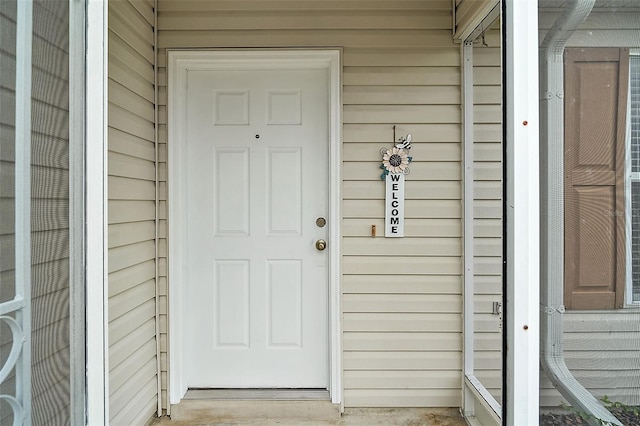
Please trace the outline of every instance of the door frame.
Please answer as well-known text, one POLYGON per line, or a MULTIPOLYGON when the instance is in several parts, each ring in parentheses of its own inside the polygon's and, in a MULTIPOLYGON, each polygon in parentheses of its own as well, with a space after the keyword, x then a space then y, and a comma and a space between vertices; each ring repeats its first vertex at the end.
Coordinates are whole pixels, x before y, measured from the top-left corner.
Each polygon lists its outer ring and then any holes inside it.
POLYGON ((341 163, 341 49, 318 49, 318 50, 168 50, 167 125, 168 144, 167 151, 168 273, 168 387, 170 404, 177 404, 184 396, 187 390, 183 351, 185 347, 182 330, 185 325, 186 279, 186 187, 186 161, 184 141, 186 132, 186 106, 187 74, 191 70, 327 69, 329 74, 329 213, 328 278, 329 282, 328 309, 329 392, 333 403, 342 403, 342 349, 340 311, 341 291, 340 287, 341 163))

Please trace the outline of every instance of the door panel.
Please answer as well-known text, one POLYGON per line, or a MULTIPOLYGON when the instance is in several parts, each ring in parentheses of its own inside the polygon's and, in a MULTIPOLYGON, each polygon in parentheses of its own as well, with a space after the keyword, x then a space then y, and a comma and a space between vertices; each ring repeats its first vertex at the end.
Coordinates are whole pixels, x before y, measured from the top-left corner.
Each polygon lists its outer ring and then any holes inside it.
POLYGON ((188 347, 187 377, 189 387, 326 387, 328 383, 328 295, 327 252, 315 250, 315 240, 327 238, 327 227, 316 227, 316 218, 328 215, 328 76, 326 70, 220 70, 216 71, 189 71, 187 79, 187 259, 187 337, 188 347))

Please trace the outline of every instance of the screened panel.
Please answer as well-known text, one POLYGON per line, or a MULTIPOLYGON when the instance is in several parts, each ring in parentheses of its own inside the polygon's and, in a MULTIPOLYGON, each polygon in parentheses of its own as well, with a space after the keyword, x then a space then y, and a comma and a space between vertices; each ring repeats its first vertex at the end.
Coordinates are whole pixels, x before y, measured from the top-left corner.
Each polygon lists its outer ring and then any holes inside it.
POLYGON ((70 367, 69 214, 69 1, 38 0, 33 3, 32 112, 31 165, 31 208, 32 340, 32 419, 34 424, 70 424, 70 367))
POLYGON ((555 259, 550 259, 541 274, 541 357, 543 369, 540 381, 541 425, 552 425, 589 420, 593 424, 640 425, 640 332, 640 237, 640 71, 638 58, 640 9, 637 2, 612 2, 596 1, 592 9, 565 10, 566 2, 541 0, 539 9, 540 41, 544 46, 556 46, 560 56, 541 48, 540 64, 541 102, 541 152, 559 152, 557 156, 542 157, 542 221, 554 225, 541 231, 548 244, 543 246, 542 256, 552 252, 562 254, 555 259), (555 238, 551 229, 562 229, 560 238, 555 238), (559 212, 549 209, 548 205, 560 206, 559 212), (553 36, 559 27, 562 37, 553 36))
POLYGON ((71 385, 70 306, 69 164, 69 2, 61 0, 50 1, 40 0, 32 2, 0 1, 0 168, 0 367, 5 366, 0 374, 0 424, 67 425, 71 423, 71 385))
MULTIPOLYGON (((16 48, 16 1, 0 1, 0 76, 0 145, 0 306, 16 297, 15 276, 15 126, 15 116, 16 104, 15 100, 16 64, 15 58, 16 48)), ((4 380, 0 382, 0 395, 16 396, 15 368, 10 368, 8 363, 13 341, 13 336, 7 321, 0 321, 0 369, 4 366, 9 369, 4 380)), ((13 410, 3 398, 0 402, 0 424, 11 424, 14 419, 13 410)), ((15 312, 10 312, 5 315, 15 320, 15 312)))
POLYGON ((488 118, 484 111, 501 110, 502 92, 500 76, 501 54, 500 21, 497 20, 483 30, 473 44, 473 60, 474 64, 473 77, 474 112, 473 135, 474 167, 474 236, 473 240, 474 254, 474 350, 473 354, 475 375, 484 388, 489 392, 499 404, 502 400, 502 334, 503 330, 502 297, 502 211, 500 207, 502 199, 502 139, 501 122, 488 118))
POLYGON ((15 32, 16 6, 15 1, 1 1, 0 6, 0 26, 2 30, 0 38, 0 72, 2 76, 0 80, 0 212, 2 219, 0 223, 0 302, 12 300, 15 295, 15 251, 14 246, 15 220, 14 210, 15 194, 15 182, 14 178, 15 158, 14 146, 15 142, 15 60, 16 36, 15 32))

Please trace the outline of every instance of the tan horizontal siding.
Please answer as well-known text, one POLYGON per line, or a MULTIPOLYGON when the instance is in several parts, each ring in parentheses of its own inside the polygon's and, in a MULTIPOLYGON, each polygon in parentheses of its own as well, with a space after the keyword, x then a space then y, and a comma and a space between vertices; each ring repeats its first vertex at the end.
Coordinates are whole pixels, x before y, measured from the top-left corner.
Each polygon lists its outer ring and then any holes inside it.
MULTIPOLYGON (((50 368, 59 368, 54 366, 57 361, 62 361, 60 368, 69 368, 64 366, 64 361, 66 357, 57 358, 53 356, 64 350, 68 351, 69 341, 69 317, 55 318, 55 322, 50 321, 48 324, 32 334, 32 365, 43 361, 49 363, 50 368)), ((42 390, 34 389, 37 393, 42 390)))
MULTIPOLYGON (((67 80, 69 71, 68 65, 68 61, 61 61, 59 57, 68 55, 68 46, 57 46, 55 40, 44 38, 36 35, 33 37, 32 52, 32 64, 33 68, 52 76, 67 80)), ((46 15, 38 17, 43 20, 46 19, 46 15)), ((40 21, 38 25, 34 25, 34 29, 39 27, 40 21)), ((65 24, 58 21, 58 25, 65 24)))
POLYGON ((155 338, 154 340, 152 334, 150 339, 143 339, 140 344, 135 346, 135 351, 130 354, 124 361, 117 364, 111 371, 109 378, 109 389, 117 389, 124 385, 130 378, 131 364, 136 365, 141 365, 153 359, 156 351, 155 338))
MULTIPOLYGON (((371 67, 370 71, 374 77, 380 72, 384 72, 385 68, 392 67, 398 68, 405 67, 435 67, 428 71, 424 70, 426 75, 432 75, 439 71, 446 71, 442 74, 447 74, 449 71, 456 75, 460 75, 460 63, 459 50, 453 49, 447 45, 435 47, 428 47, 417 50, 413 48, 402 46, 395 48, 389 48, 382 46, 372 46, 362 47, 350 46, 349 50, 344 52, 343 63, 344 67, 371 67)), ((453 76, 439 78, 445 78, 453 84, 453 76)))
POLYGON ((343 349, 346 353, 352 351, 369 351, 383 353, 381 352, 394 351, 423 353, 444 351, 446 352, 462 350, 462 342, 460 336, 456 336, 448 333, 424 331, 416 332, 401 331, 396 333, 389 333, 380 331, 368 332, 357 332, 345 331, 343 338, 343 349))
POLYGON ((194 0, 165 0, 162 5, 163 10, 170 12, 183 12, 188 10, 209 11, 241 11, 245 12, 277 10, 304 10, 310 13, 319 10, 337 10, 342 11, 353 10, 357 11, 364 10, 382 10, 386 11, 396 9, 413 11, 418 10, 424 10, 435 11, 440 10, 449 11, 451 6, 448 0, 368 0, 327 0, 320 2, 309 0, 274 0, 270 1, 252 0, 216 0, 212 1, 194 0))
POLYGON ((498 371, 501 369, 502 359, 500 356, 496 357, 494 353, 490 352, 477 352, 474 357, 475 366, 478 370, 483 371, 491 370, 498 371))
MULTIPOLYGON (((444 199, 457 199, 460 190, 461 182, 457 181, 417 181, 412 185, 405 189, 405 200, 444 199)), ((351 199, 376 199, 384 196, 385 189, 383 185, 372 186, 370 180, 354 181, 344 181, 343 188, 343 197, 351 199)))
MULTIPOLYGON (((32 156, 31 160, 33 165, 55 168, 56 169, 67 169, 69 161, 68 140, 63 138, 59 138, 46 134, 34 134, 32 137, 32 156)), ((69 190, 66 188, 60 188, 60 190, 69 190)))
POLYGON ((343 273, 346 275, 355 274, 353 275, 362 274, 398 276, 398 270, 402 270, 404 275, 454 275, 460 273, 461 263, 461 259, 453 257, 422 257, 417 254, 413 256, 406 257, 392 256, 394 257, 385 256, 392 260, 392 266, 388 265, 387 262, 382 262, 383 256, 378 257, 368 256, 345 256, 343 262, 343 273))
POLYGON ((109 333, 109 341, 115 343, 124 338, 131 333, 143 327, 146 322, 154 319, 155 311, 155 307, 153 301, 145 301, 134 309, 110 321, 108 333, 109 333))
POLYGON ((495 335, 478 333, 474 337, 474 346, 477 351, 496 351, 501 350, 502 346, 502 342, 495 339, 495 335))
MULTIPOLYGON (((154 241, 142 241, 120 247, 109 249, 109 272, 119 271, 119 270, 136 265, 145 261, 154 259, 155 255, 155 246, 154 241)), ((136 283, 136 285, 140 285, 142 283, 136 283)))
POLYGON ((343 308, 345 312, 364 313, 439 313, 462 312, 462 307, 459 298, 454 294, 437 295, 431 294, 418 295, 414 294, 407 295, 405 294, 365 294, 357 293, 343 295, 343 308))
MULTIPOLYGON (((33 387, 37 393, 32 393, 32 397, 37 397, 47 392, 47 389, 51 389, 57 384, 69 380, 69 370, 64 368, 53 368, 49 362, 43 361, 32 365, 32 373, 33 387)), ((67 346, 61 350, 59 354, 54 354, 60 359, 64 359, 69 360, 69 350, 67 346)), ((67 397, 67 403, 69 400, 67 395, 67 397)))
POLYGON ((132 135, 113 128, 109 128, 108 131, 109 144, 110 152, 117 153, 149 161, 149 158, 153 158, 154 154, 154 146, 153 142, 132 135))
POLYGON ((108 73, 111 80, 120 84, 124 84, 131 90, 148 101, 153 102, 154 97, 153 76, 146 67, 138 73, 131 66, 125 59, 122 59, 114 55, 110 55, 108 62, 108 73))
MULTIPOLYGON (((461 237, 462 233, 462 227, 458 219, 427 219, 421 218, 419 219, 405 219, 405 232, 415 237, 461 237)), ((353 218, 347 218, 343 219, 342 233, 344 237, 363 236, 371 236, 371 226, 375 224, 377 232, 382 230, 384 226, 384 220, 382 217, 378 218, 370 218, 366 222, 357 217, 353 218)))
POLYGON ((484 294, 494 295, 500 293, 502 288, 502 278, 495 275, 477 275, 475 278, 475 291, 477 295, 484 294))
POLYGON ((498 200, 481 200, 476 200, 474 207, 474 218, 479 219, 502 219, 502 203, 498 200))
POLYGON ((110 424, 142 424, 148 422, 157 408, 157 388, 158 374, 157 367, 155 302, 156 294, 155 269, 156 261, 155 228, 156 169, 155 159, 154 50, 154 15, 151 3, 139 1, 109 2, 109 91, 108 168, 109 308, 109 375, 110 393, 109 402, 110 424))
POLYGON ((109 301, 109 320, 117 318, 155 298, 155 283, 153 279, 151 279, 135 287, 110 298, 109 301))
POLYGON ((342 251, 344 256, 437 256, 458 256, 461 249, 461 242, 459 238, 414 238, 396 239, 392 242, 388 242, 383 239, 378 238, 372 239, 369 235, 361 238, 344 238, 342 246, 342 251))
POLYGON ((502 273, 502 265, 496 262, 496 259, 478 256, 474 260, 474 267, 475 275, 480 276, 492 275, 497 276, 502 273))
POLYGON ((68 179, 69 181, 69 173, 68 169, 56 168, 49 166, 32 165, 31 169, 32 179, 32 197, 35 199, 53 199, 58 198, 63 200, 67 200, 69 196, 68 179))
POLYGON ((339 46, 348 41, 349 45, 355 47, 366 47, 375 46, 391 48, 396 47, 411 47, 418 48, 443 46, 451 43, 450 30, 378 30, 374 29, 362 30, 304 30, 300 31, 288 30, 269 30, 249 31, 233 30, 225 31, 205 30, 199 31, 187 29, 179 31, 161 31, 158 38, 159 45, 166 47, 179 47, 188 46, 196 48, 205 48, 212 47, 211 40, 215 40, 215 47, 235 47, 239 46, 258 47, 285 46, 291 43, 291 37, 295 39, 297 45, 303 47, 326 46, 339 46))
MULTIPOLYGON (((414 219, 436 219, 459 218, 461 214, 460 200, 407 200, 405 203, 405 218, 414 219)), ((384 199, 377 200, 345 200, 343 203, 343 216, 346 218, 384 218, 384 199)), ((492 206, 488 206, 484 209, 487 215, 494 215, 500 214, 495 211, 496 207, 492 206)), ((453 163, 457 167, 458 163, 453 163)))
POLYGON ((134 266, 110 273, 109 278, 109 298, 128 290, 130 282, 136 282, 141 283, 151 279, 155 276, 155 261, 149 259, 148 261, 134 265, 134 266))
POLYGON ((429 332, 446 334, 447 333, 455 333, 461 326, 461 317, 459 313, 429 313, 425 314, 417 313, 352 313, 348 312, 343 315, 343 331, 348 332, 354 331, 363 332, 429 332))
POLYGON ((155 359, 152 359, 141 365, 132 366, 135 372, 124 385, 117 389, 111 391, 109 398, 111 406, 116 407, 121 409, 110 411, 110 424, 127 424, 137 417, 141 417, 142 424, 150 420, 156 407, 155 404, 157 396, 157 382, 155 377, 157 369, 155 359), (147 405, 141 405, 139 401, 144 401, 147 405))
POLYGON ((69 310, 69 290, 65 288, 57 291, 53 291, 37 297, 32 298, 32 328, 33 332, 37 332, 50 324, 52 318, 57 319, 55 320, 67 319, 69 310))
MULTIPOLYGON (((343 150, 343 161, 379 161, 381 144, 379 143, 344 143, 343 150)), ((461 153, 461 148, 459 143, 424 143, 423 148, 425 157, 432 161, 455 161, 459 160, 461 153)), ((413 164, 421 164, 417 162, 413 164)), ((408 190, 411 188, 405 188, 408 190)))
POLYGON ((461 353, 457 351, 412 352, 396 351, 375 352, 363 351, 354 352, 350 351, 344 353, 343 360, 345 369, 354 371, 361 370, 367 371, 384 370, 388 371, 401 370, 416 370, 420 371, 439 370, 456 370, 461 362, 461 353))
POLYGON ((432 105, 455 105, 460 103, 460 96, 459 87, 454 85, 450 86, 439 85, 437 86, 417 86, 405 85, 401 86, 363 85, 357 86, 346 86, 343 90, 343 103, 351 105, 423 105, 427 98, 432 105))
POLYGON ((110 102, 122 109, 125 109, 137 117, 139 117, 149 122, 153 122, 154 118, 154 113, 153 102, 150 102, 142 96, 132 91, 121 84, 112 80, 111 84, 109 86, 109 96, 110 102))
POLYGON ((153 200, 155 196, 155 184, 153 181, 138 179, 134 179, 117 176, 110 176, 108 180, 108 195, 110 199, 127 200, 153 200))
POLYGON ((153 220, 155 216, 155 207, 153 201, 141 201, 137 200, 133 201, 123 201, 118 200, 114 201, 110 201, 108 208, 109 224, 117 223, 132 222, 149 220, 153 220))
POLYGON ((54 76, 38 69, 32 69, 32 76, 33 81, 32 86, 32 98, 44 103, 52 105, 68 105, 69 100, 68 87, 68 83, 64 76, 54 76))
MULTIPOLYGON (((398 0, 293 1, 289 0, 253 1, 162 1, 159 12, 159 88, 161 183, 162 207, 166 196, 166 49, 269 47, 342 47, 343 82, 342 221, 342 274, 345 359, 355 360, 345 364, 344 378, 346 406, 456 406, 460 404, 461 362, 461 154, 460 63, 459 48, 451 40, 451 5, 450 1, 398 0), (383 239, 384 184, 380 177, 380 148, 393 144, 393 125, 398 125, 398 135, 412 132, 414 161, 406 184, 406 236, 404 240, 383 239), (424 358, 450 363, 444 374, 425 374, 420 354, 430 354, 424 358), (358 359, 370 359, 370 368, 359 367, 358 359), (406 377, 392 377, 395 370, 406 370, 406 377), (377 225, 378 237, 371 239, 371 225, 377 225), (401 384, 408 381, 415 383, 410 390, 401 384), (413 359, 411 366, 403 361, 413 359)), ((161 230, 161 269, 166 270, 166 229, 161 230)), ((490 122, 497 111, 481 111, 490 122)), ((166 337, 161 333, 161 348, 166 351, 166 337)), ((161 330, 166 330, 166 314, 162 314, 161 330)), ((164 297, 167 282, 162 282, 164 297)))
POLYGON ((440 390, 449 389, 458 389, 460 378, 454 367, 453 371, 449 371, 441 369, 435 370, 388 371, 374 370, 363 371, 359 370, 349 370, 345 372, 345 379, 351 383, 354 389, 370 389, 378 387, 385 389, 436 389, 440 390))
POLYGON ((413 10, 409 12, 399 9, 391 10, 353 10, 349 11, 332 9, 314 11, 313 15, 307 10, 275 9, 257 12, 253 11, 243 14, 239 14, 235 11, 224 11, 218 10, 178 11, 160 20, 159 26, 166 30, 181 30, 188 28, 201 31, 206 30, 224 31, 241 30, 255 30, 255 21, 247 19, 247 14, 254 14, 260 21, 260 29, 281 30, 305 30, 314 29, 349 30, 384 29, 388 30, 409 29, 450 29, 451 18, 448 10, 413 10))
MULTIPOLYGON (((439 162, 413 161, 410 166, 411 172, 411 177, 414 181, 427 180, 460 180, 460 163, 452 161, 450 162, 439 162)), ((369 180, 380 183, 380 174, 382 171, 379 167, 379 162, 367 162, 362 161, 358 162, 345 162, 342 169, 344 181, 357 180, 369 180)))
POLYGON ((61 258, 54 261, 33 265, 31 270, 32 276, 32 297, 38 297, 53 291, 68 288, 69 258, 61 258))
MULTIPOLYGON (((41 199, 33 199, 31 203, 32 211, 40 212, 37 216, 32 218, 31 228, 33 232, 43 232, 57 230, 59 231, 68 229, 69 223, 69 211, 68 200, 61 198, 50 199, 45 198, 41 199)), ((10 206, 13 208, 13 201, 10 206)))
POLYGON ((69 385, 69 377, 59 381, 47 389, 47 391, 36 396, 32 396, 31 402, 32 418, 33 424, 49 424, 52 418, 61 420, 61 424, 69 424, 70 410, 69 385))
MULTIPOLYGON (((461 405, 461 399, 460 390, 455 388, 449 389, 386 389, 375 387, 377 388, 359 389, 345 389, 344 396, 344 402, 346 406, 365 407, 420 407, 425 405, 425 401, 429 401, 429 404, 436 407, 457 407, 461 405)), ((429 379, 425 377, 425 382, 429 379)))
MULTIPOLYGON (((346 88, 353 87, 353 91, 362 86, 379 85, 383 86, 392 85, 407 87, 424 87, 422 91, 434 90, 438 90, 442 98, 452 89, 448 86, 454 86, 459 83, 459 78, 460 72, 458 67, 452 65, 435 67, 421 66, 395 67, 377 67, 373 68, 364 66, 349 66, 344 68, 343 80, 346 88)), ((459 98, 459 92, 457 94, 459 98)))
POLYGON ((343 122, 351 124, 353 123, 362 124, 370 123, 409 124, 417 122, 424 123, 460 123, 460 107, 455 105, 381 105, 377 104, 373 105, 344 105, 343 110, 343 122))
MULTIPOLYGON (((610 400, 630 405, 640 405, 640 395, 637 390, 640 378, 640 313, 632 310, 617 310, 606 312, 569 312, 564 314, 564 356, 568 367, 578 381, 597 397, 609 396, 610 400)), ((557 406, 564 400, 551 384, 544 373, 541 373, 541 406, 557 406)))
POLYGON ((461 293, 461 279, 459 276, 447 275, 435 275, 431 276, 423 275, 409 275, 403 276, 402 280, 395 282, 390 287, 388 277, 381 275, 347 275, 343 277, 342 285, 345 297, 360 293, 365 294, 394 294, 398 296, 405 294, 417 295, 420 294, 451 294, 455 295, 461 293))
POLYGON ((128 178, 145 180, 153 182, 155 178, 155 168, 153 158, 142 159, 114 152, 110 152, 108 157, 110 170, 110 176, 116 176, 128 178))
POLYGON ((141 346, 151 338, 155 333, 155 320, 151 318, 135 329, 117 342, 110 346, 109 351, 109 356, 110 362, 115 366, 119 365, 127 359, 135 354, 141 346))
POLYGON ((128 222, 111 225, 108 230, 108 236, 109 248, 112 248, 124 246, 140 241, 149 241, 154 239, 155 231, 155 227, 152 221, 139 222, 132 223, 128 222))

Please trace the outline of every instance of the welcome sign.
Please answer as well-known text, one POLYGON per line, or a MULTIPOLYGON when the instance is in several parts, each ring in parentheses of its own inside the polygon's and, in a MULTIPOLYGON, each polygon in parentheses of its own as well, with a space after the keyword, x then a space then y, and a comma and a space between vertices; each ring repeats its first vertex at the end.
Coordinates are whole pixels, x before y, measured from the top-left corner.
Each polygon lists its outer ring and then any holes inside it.
POLYGON ((406 136, 399 139, 397 144, 391 149, 384 148, 380 150, 383 157, 381 179, 385 180, 386 184, 385 215, 385 237, 404 237, 404 197, 405 175, 409 174, 409 170, 408 165, 413 158, 408 155, 411 148, 411 133, 406 136))
POLYGON ((405 174, 395 173, 386 175, 386 197, 385 220, 385 237, 404 237, 404 194, 405 174))

